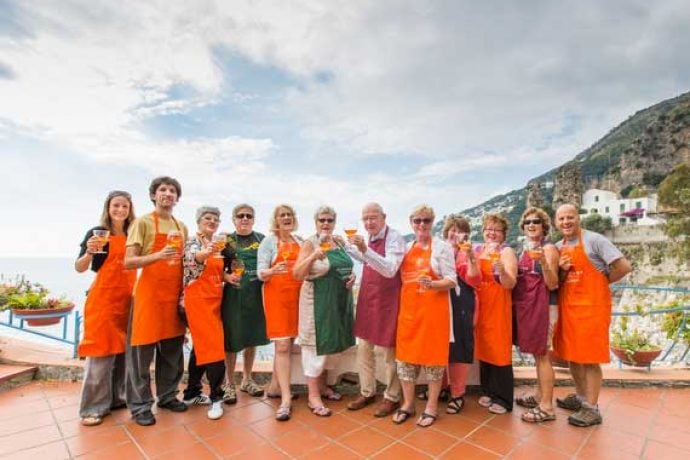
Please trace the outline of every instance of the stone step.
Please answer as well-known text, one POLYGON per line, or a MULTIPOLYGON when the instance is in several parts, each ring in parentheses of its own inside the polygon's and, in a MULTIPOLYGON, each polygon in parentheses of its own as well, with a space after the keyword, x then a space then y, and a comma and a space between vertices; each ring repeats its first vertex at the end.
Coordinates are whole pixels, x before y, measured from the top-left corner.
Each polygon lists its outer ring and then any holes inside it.
POLYGON ((0 364, 0 391, 18 386, 33 380, 38 369, 38 366, 0 364))

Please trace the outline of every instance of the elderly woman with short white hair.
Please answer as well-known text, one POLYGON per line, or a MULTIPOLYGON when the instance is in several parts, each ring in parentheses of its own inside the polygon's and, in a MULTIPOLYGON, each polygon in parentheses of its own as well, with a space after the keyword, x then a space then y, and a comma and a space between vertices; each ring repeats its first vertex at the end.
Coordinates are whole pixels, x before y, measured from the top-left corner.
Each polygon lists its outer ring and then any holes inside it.
POLYGON ((325 388, 324 370, 331 366, 330 360, 333 356, 355 345, 353 332, 354 318, 353 298, 351 288, 354 283, 354 276, 352 272, 353 262, 342 247, 341 243, 334 240, 333 235, 336 219, 336 211, 327 205, 318 208, 314 216, 317 233, 305 241, 301 248, 293 272, 296 279, 304 280, 300 291, 299 306, 299 339, 302 350, 302 362, 308 386, 308 406, 314 415, 323 417, 331 415, 331 410, 323 404, 322 394, 328 399, 335 399, 340 396, 329 388, 325 388))
POLYGON ((184 392, 184 401, 185 405, 202 404, 210 405, 207 416, 211 419, 219 419, 223 413, 223 391, 222 386, 225 373, 225 360, 223 327, 221 317, 221 304, 223 288, 224 260, 220 254, 221 248, 213 245, 213 237, 220 224, 220 211, 217 207, 203 206, 196 211, 196 219, 198 226, 195 236, 186 243, 184 253, 183 292, 180 303, 192 335, 193 345, 189 360, 188 371, 188 384, 184 392), (205 372, 209 382, 210 397, 202 394, 201 378, 205 372))
POLYGON ((425 409, 417 421, 417 425, 424 428, 432 425, 438 417, 438 401, 444 370, 448 364, 451 335, 450 313, 451 309, 449 290, 456 287, 457 280, 452 247, 445 241, 431 236, 435 216, 433 208, 427 205, 419 205, 410 213, 410 222, 416 238, 409 244, 400 269, 403 284, 398 319, 396 343, 396 358, 398 362, 398 374, 403 388, 403 403, 393 416, 393 422, 400 425, 415 414, 415 383, 420 370, 424 369, 428 383, 428 398, 425 409))

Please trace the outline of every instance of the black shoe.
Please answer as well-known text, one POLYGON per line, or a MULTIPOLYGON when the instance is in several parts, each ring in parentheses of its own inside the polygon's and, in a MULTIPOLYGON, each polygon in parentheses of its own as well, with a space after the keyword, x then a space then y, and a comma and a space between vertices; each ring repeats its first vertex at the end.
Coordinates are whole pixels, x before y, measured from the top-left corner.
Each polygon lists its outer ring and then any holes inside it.
POLYGON ((163 404, 159 403, 157 407, 169 410, 173 412, 184 412, 189 408, 181 400, 173 399, 168 402, 163 404))
POLYGON ((138 425, 145 426, 150 426, 155 424, 156 420, 153 414, 150 410, 148 410, 137 414, 133 416, 135 421, 138 425))

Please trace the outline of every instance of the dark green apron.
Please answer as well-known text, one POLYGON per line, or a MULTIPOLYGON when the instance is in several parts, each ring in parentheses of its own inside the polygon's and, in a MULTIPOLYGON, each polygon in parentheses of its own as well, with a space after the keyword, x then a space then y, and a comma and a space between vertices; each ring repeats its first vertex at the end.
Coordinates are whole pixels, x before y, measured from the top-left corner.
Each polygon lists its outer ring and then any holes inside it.
MULTIPOLYGON (((256 244, 243 248, 235 246, 235 257, 243 261, 245 266, 245 270, 242 276, 239 288, 227 283, 224 285, 222 305, 222 316, 223 320, 225 351, 238 352, 248 347, 264 345, 269 343, 266 333, 266 328, 262 297, 262 283, 257 276, 257 246, 262 238, 253 233, 256 244)), ((230 237, 237 243, 237 234, 233 233, 230 237)))
POLYGON ((345 350, 355 345, 355 339, 353 333, 354 315, 352 291, 345 288, 345 284, 352 271, 353 263, 349 256, 341 249, 333 249, 326 253, 330 266, 329 270, 326 275, 313 280, 314 288, 314 314, 316 333, 316 345, 317 355, 324 355, 337 353, 345 350))

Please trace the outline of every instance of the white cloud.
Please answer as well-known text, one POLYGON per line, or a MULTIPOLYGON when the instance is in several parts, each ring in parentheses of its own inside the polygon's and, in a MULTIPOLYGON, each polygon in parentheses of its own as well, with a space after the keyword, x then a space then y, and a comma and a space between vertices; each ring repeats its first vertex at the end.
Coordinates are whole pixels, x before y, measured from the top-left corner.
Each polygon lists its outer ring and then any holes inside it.
MULTIPOLYGON (((522 186, 527 179, 569 159, 635 111, 688 89, 690 78, 690 11, 683 1, 540 2, 378 0, 214 1, 74 1, 10 3, 14 35, 0 35, 0 149, 10 145, 21 151, 21 139, 39 141, 50 153, 67 155, 78 168, 129 168, 145 190, 147 178, 164 172, 180 178, 186 190, 179 211, 188 216, 198 204, 217 203, 225 208, 241 200, 255 203, 265 218, 278 200, 297 204, 306 234, 311 211, 322 202, 332 203, 342 214, 358 214, 362 202, 381 201, 395 226, 406 228, 406 215, 417 202, 431 202, 440 215, 472 205, 494 194, 522 186), (267 98, 259 86, 246 93, 238 84, 238 70, 224 61, 220 49, 257 66, 285 76, 267 98), (215 134, 176 127, 154 134, 149 123, 174 117, 194 116, 194 127, 215 123, 215 134), (490 170, 497 183, 466 185, 474 173, 490 170), (325 152, 337 160, 338 168, 323 167, 325 152)), ((53 247, 64 247, 82 230, 67 226, 53 247)), ((26 215, 41 215, 43 203, 35 199, 26 215)), ((25 184, 14 183, 12 190, 31 193, 25 184)), ((46 182, 59 188, 58 178, 46 182)), ((91 194, 100 184, 90 184, 91 194)), ((46 177, 52 172, 38 168, 46 177)))

